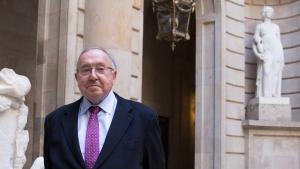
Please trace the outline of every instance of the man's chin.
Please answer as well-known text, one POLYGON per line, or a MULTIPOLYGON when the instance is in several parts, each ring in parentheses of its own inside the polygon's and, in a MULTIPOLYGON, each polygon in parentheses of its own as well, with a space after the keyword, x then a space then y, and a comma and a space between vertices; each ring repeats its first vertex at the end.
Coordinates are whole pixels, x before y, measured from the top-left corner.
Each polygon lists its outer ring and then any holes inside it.
POLYGON ((103 91, 98 89, 93 89, 95 90, 91 89, 87 91, 87 94, 91 96, 99 96, 103 95, 103 91))
POLYGON ((88 100, 94 104, 99 104, 104 98, 103 99, 104 95, 102 92, 100 93, 93 92, 95 93, 90 93, 86 96, 88 100))

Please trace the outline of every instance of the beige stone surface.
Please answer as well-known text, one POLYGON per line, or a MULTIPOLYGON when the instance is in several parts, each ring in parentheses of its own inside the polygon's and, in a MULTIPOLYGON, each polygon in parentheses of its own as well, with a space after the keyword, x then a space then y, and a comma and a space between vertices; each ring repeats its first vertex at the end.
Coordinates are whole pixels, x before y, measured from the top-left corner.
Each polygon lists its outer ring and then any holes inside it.
POLYGON ((290 94, 286 94, 285 97, 289 97, 291 99, 291 103, 292 109, 293 107, 296 108, 300 106, 299 98, 300 100, 300 95, 297 93, 292 93, 290 94))
POLYGON ((293 30, 293 32, 289 32, 288 34, 283 34, 281 37, 283 45, 284 43, 283 47, 286 48, 292 48, 299 45, 299 41, 300 31, 298 30, 293 30))
POLYGON ((254 169, 258 169, 262 168, 267 169, 283 169, 281 168, 297 169, 300 167, 299 164, 299 160, 300 158, 299 153, 300 143, 299 145, 300 139, 300 138, 286 137, 263 136, 258 136, 254 138, 253 149, 255 155, 253 157, 253 164, 252 164, 254 169))
POLYGON ((140 79, 132 77, 131 76, 130 82, 131 86, 130 84, 129 92, 130 98, 132 98, 138 101, 140 101, 142 89, 140 88, 141 84, 140 83, 140 79))
POLYGON ((231 18, 226 17, 226 28, 227 32, 228 32, 237 36, 244 37, 245 35, 245 28, 244 23, 240 22, 238 22, 235 20, 231 18))
POLYGON ((132 31, 131 38, 132 38, 131 41, 131 50, 132 52, 140 54, 142 52, 141 50, 141 46, 142 44, 140 40, 141 38, 140 39, 141 34, 140 33, 136 31, 132 31))
POLYGON ((298 55, 299 57, 298 52, 299 50, 300 52, 300 46, 296 46, 293 48, 285 49, 284 52, 286 56, 286 63, 288 63, 295 62, 299 60, 298 55))
POLYGON ((143 11, 134 9, 133 11, 132 9, 132 28, 139 30, 139 32, 141 32, 143 27, 143 23, 141 18, 143 17, 143 11))
POLYGON ((244 137, 239 137, 227 136, 226 139, 226 152, 229 153, 244 153, 245 151, 245 141, 244 137))
POLYGON ((224 77, 225 85, 223 90, 225 90, 225 119, 222 119, 223 123, 221 122, 220 126, 224 125, 224 130, 220 130, 225 136, 221 142, 224 149, 221 148, 222 162, 220 168, 233 169, 237 169, 244 168, 245 164, 244 159, 244 141, 244 132, 242 126, 242 120, 245 116, 244 112, 245 88, 245 73, 246 69, 244 65, 245 65, 245 43, 244 36, 245 38, 244 9, 244 2, 239 0, 234 0, 225 2, 224 11, 225 18, 224 23, 226 26, 224 31, 226 32, 223 37, 225 42, 223 44, 227 52, 221 54, 225 55, 226 63, 226 67, 223 71, 225 76, 224 77))
POLYGON ((279 20, 276 21, 276 22, 281 28, 281 32, 285 34, 297 31, 299 26, 297 23, 299 22, 300 18, 300 17, 296 15, 297 16, 293 16, 279 20))
POLYGON ((247 131, 247 140, 246 151, 247 155, 246 162, 246 167, 249 169, 280 169, 284 168, 293 169, 299 169, 300 149, 300 131, 299 133, 300 126, 300 122, 291 122, 285 121, 279 122, 250 120, 248 121, 244 121, 243 124, 244 127, 247 131))
POLYGON ((226 44, 226 48, 230 49, 231 50, 236 52, 243 53, 244 49, 244 42, 243 38, 238 37, 231 35, 227 33, 226 32, 225 38, 226 44))
POLYGON ((86 0, 78 0, 78 7, 79 9, 83 9, 84 11, 85 7, 85 4, 86 0))
POLYGON ((223 168, 230 169, 244 169, 246 165, 245 164, 245 156, 243 154, 239 154, 234 153, 230 154, 227 154, 226 157, 226 167, 223 168))
POLYGON ((132 54, 131 60, 132 59, 131 73, 134 77, 135 76, 141 80, 142 78, 142 56, 140 55, 132 54))
POLYGON ((226 117, 228 118, 235 119, 239 119, 241 120, 245 118, 244 108, 244 104, 242 103, 231 102, 227 102, 226 105, 226 117))
POLYGON ((227 1, 225 2, 226 6, 225 11, 226 9, 226 15, 227 15, 232 18, 236 19, 242 22, 244 21, 244 13, 243 9, 244 10, 241 6, 237 5, 235 3, 231 3, 235 1, 227 1))
POLYGON ((242 87, 244 87, 245 83, 244 71, 237 70, 233 68, 226 68, 226 82, 242 87))
POLYGON ((293 121, 295 121, 300 122, 300 109, 295 109, 293 110, 292 111, 292 117, 293 121))
POLYGON ((133 7, 139 9, 140 9, 142 4, 142 0, 133 0, 133 7))
POLYGON ((84 15, 85 15, 84 11, 82 11, 78 10, 77 15, 77 35, 84 36, 84 15))
MULTIPOLYGON (((108 51, 114 58, 116 62, 117 66, 117 77, 115 83, 114 81, 114 86, 113 88, 117 93, 126 98, 130 98, 130 87, 131 81, 129 80, 131 76, 131 53, 126 51, 115 49, 108 49, 108 51)), ((136 89, 139 90, 141 89, 136 89)))
POLYGON ((225 53, 226 59, 226 65, 229 65, 227 66, 232 67, 240 70, 244 70, 245 68, 244 63, 245 65, 245 59, 243 54, 235 53, 230 51, 226 51, 225 53))
POLYGON ((240 6, 244 6, 246 0, 234 0, 232 1, 240 6))
POLYGON ((228 84, 227 83, 225 87, 226 95, 226 99, 232 101, 239 102, 243 102, 244 98, 244 92, 243 94, 244 88, 239 87, 228 84))
POLYGON ((132 1, 124 1, 118 0, 117 3, 115 1, 105 0, 101 1, 95 0, 90 0, 86 2, 85 29, 85 46, 99 46, 110 49, 111 48, 126 51, 131 51, 131 44, 132 14, 132 1), (110 12, 112 11, 118 11, 116 12, 110 12))
POLYGON ((276 98, 271 97, 267 98, 259 97, 260 98, 255 98, 250 100, 247 107, 247 119, 256 120, 261 120, 282 121, 290 121, 291 119, 291 110, 290 99, 288 98, 280 98, 282 97, 276 98))
MULTIPOLYGON (((79 16, 78 10, 79 6, 83 5, 85 1, 86 0, 73 0, 75 1, 70 1, 68 5, 68 18, 67 22, 68 28, 67 40, 66 59, 66 70, 65 85, 68 86, 65 90, 65 103, 70 103, 76 100, 75 95, 76 91, 75 91, 77 84, 76 86, 76 82, 74 79, 74 74, 76 69, 75 65, 76 65, 79 49, 81 53, 82 47, 81 45, 81 49, 78 43, 82 42, 82 37, 77 37, 78 28, 81 28, 84 21, 79 20, 78 16, 79 16)), ((81 19, 85 19, 83 18, 81 17, 81 19)))
MULTIPOLYGON (((298 11, 296 10, 289 10, 292 9, 300 9, 300 1, 294 1, 293 3, 289 3, 281 5, 278 5, 274 6, 274 10, 277 11, 275 15, 274 14, 274 19, 281 18, 288 18, 288 16, 293 16, 297 15, 298 11)), ((251 5, 247 6, 248 9, 246 13, 246 16, 250 16, 253 18, 258 19, 260 18, 260 14, 259 12, 261 9, 262 5, 264 5, 264 2, 260 0, 255 0, 260 2, 260 5, 251 5)), ((255 2, 252 3, 255 4, 255 2)))
POLYGON ((290 64, 286 66, 283 72, 283 77, 286 78, 296 78, 300 76, 300 72, 298 71, 294 71, 298 69, 296 68, 299 68, 300 64, 300 62, 296 62, 291 64, 290 64))
POLYGON ((227 119, 226 122, 226 129, 225 131, 227 135, 236 136, 244 136, 244 132, 242 126, 242 121, 240 120, 227 119))

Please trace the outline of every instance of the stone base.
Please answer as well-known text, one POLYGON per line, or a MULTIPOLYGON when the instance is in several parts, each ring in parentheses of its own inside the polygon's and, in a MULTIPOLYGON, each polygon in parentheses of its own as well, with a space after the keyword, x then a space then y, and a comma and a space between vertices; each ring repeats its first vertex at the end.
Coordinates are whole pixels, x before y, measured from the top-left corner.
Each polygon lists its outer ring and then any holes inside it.
POLYGON ((290 99, 281 97, 279 98, 267 97, 269 98, 263 97, 258 97, 260 98, 255 98, 250 100, 247 107, 246 119, 253 120, 261 120, 266 121, 264 120, 271 121, 291 121, 291 110, 290 99))
POLYGON ((242 122, 243 127, 245 132, 245 139, 246 137, 245 147, 246 167, 244 168, 251 169, 300 169, 300 122, 276 121, 267 121, 247 120, 242 122))

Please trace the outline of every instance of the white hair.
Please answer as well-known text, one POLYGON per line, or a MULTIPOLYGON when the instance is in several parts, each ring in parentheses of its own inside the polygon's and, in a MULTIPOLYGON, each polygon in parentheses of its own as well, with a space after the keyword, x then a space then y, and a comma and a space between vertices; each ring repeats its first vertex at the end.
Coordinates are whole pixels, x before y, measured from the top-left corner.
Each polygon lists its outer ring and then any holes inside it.
POLYGON ((117 70, 117 66, 115 61, 111 54, 104 49, 99 47, 90 47, 85 49, 80 53, 80 54, 78 58, 77 64, 77 68, 78 66, 79 60, 82 55, 87 52, 91 50, 99 50, 105 53, 105 55, 106 53, 111 63, 113 69, 116 70, 117 70))

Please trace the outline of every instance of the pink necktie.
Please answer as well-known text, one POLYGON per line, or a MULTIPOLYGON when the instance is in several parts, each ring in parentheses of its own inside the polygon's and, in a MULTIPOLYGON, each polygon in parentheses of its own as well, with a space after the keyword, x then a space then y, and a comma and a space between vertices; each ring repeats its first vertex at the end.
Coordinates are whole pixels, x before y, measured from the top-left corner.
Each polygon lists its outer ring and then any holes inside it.
POLYGON ((88 169, 92 169, 98 157, 99 153, 99 125, 97 115, 97 113, 101 111, 101 108, 97 106, 91 106, 89 109, 90 115, 88 123, 86 135, 85 150, 85 160, 87 168, 88 169))

